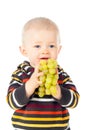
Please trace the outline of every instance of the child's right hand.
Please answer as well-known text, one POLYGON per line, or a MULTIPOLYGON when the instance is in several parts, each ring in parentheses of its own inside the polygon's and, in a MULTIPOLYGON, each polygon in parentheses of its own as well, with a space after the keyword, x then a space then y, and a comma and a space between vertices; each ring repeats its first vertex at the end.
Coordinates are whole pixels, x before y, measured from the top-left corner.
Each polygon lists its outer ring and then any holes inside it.
POLYGON ((39 87, 42 83, 43 82, 39 81, 39 77, 43 75, 43 72, 39 72, 39 66, 38 64, 35 68, 35 69, 32 75, 28 81, 27 81, 25 85, 26 95, 28 97, 32 95, 34 93, 35 89, 39 87))

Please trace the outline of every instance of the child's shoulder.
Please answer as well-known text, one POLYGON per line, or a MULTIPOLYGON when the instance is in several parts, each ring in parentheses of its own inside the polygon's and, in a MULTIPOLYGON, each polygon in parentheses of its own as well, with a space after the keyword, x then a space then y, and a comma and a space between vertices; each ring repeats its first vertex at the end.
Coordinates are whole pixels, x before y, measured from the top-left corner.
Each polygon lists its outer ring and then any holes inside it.
POLYGON ((33 73, 34 69, 30 64, 28 61, 24 61, 18 65, 16 70, 12 73, 12 77, 16 77, 20 78, 24 76, 31 75, 33 73))
POLYGON ((24 61, 18 65, 17 68, 18 69, 25 69, 25 67, 29 66, 30 68, 30 62, 26 61, 24 61))
POLYGON ((29 64, 31 63, 27 61, 23 61, 22 63, 18 65, 17 69, 27 73, 33 69, 35 69, 29 64))
POLYGON ((17 66, 16 70, 12 73, 15 74, 22 72, 26 72, 27 74, 28 70, 29 72, 31 68, 32 70, 32 65, 31 67, 30 62, 26 61, 24 61, 18 65, 17 66))
POLYGON ((58 71, 62 71, 63 72, 64 71, 62 67, 58 64, 58 71))

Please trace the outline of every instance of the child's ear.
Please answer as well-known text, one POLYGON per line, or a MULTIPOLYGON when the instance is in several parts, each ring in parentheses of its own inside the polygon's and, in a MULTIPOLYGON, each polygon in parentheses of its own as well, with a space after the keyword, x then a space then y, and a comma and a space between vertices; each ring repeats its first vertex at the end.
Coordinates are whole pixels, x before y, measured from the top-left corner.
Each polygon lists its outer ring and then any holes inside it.
POLYGON ((22 55, 26 57, 27 56, 27 52, 25 48, 23 46, 19 46, 19 49, 22 55))

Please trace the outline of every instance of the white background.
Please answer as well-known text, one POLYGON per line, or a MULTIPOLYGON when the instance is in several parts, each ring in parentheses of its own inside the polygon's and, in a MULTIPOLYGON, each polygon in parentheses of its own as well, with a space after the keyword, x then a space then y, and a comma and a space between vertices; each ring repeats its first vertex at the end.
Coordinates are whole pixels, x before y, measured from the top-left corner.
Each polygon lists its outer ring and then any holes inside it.
POLYGON ((13 129, 11 125, 11 118, 13 111, 8 105, 6 102, 6 96, 11 74, 16 68, 18 64, 22 62, 22 61, 26 59, 20 54, 19 49, 19 44, 21 44, 21 33, 23 25, 31 18, 39 16, 42 16, 47 17, 53 20, 59 26, 61 38, 62 49, 58 59, 59 63, 68 73, 69 74, 76 85, 81 97, 80 96, 80 101, 77 107, 76 108, 71 110, 69 108, 71 118, 70 121, 70 125, 72 130, 80 130, 84 128, 84 116, 85 118, 84 109, 85 104, 84 100, 85 96, 84 92, 85 84, 85 62, 84 64, 85 57, 84 59, 85 51, 85 45, 84 47, 85 41, 85 7, 84 0, 0 0, 0 129, 3 130, 11 130, 13 129))

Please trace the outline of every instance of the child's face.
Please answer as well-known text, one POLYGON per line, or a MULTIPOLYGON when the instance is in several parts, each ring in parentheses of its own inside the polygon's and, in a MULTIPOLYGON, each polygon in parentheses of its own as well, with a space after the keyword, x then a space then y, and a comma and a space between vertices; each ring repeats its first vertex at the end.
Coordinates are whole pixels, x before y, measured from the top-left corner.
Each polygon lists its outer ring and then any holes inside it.
POLYGON ((57 59, 61 46, 60 46, 58 42, 57 44, 57 36, 55 31, 51 31, 43 29, 44 30, 37 30, 33 29, 31 30, 30 30, 25 33, 24 40, 24 47, 23 45, 20 49, 23 55, 26 56, 29 60, 32 66, 34 66, 38 64, 39 64, 40 60, 44 59, 45 60, 50 59, 48 58, 57 59))

